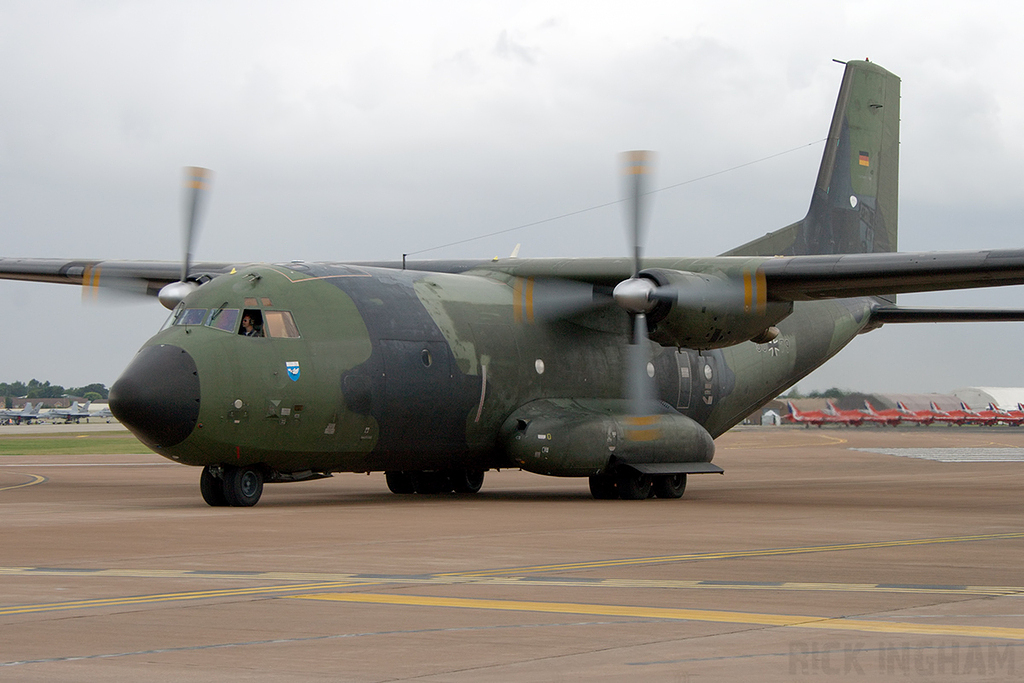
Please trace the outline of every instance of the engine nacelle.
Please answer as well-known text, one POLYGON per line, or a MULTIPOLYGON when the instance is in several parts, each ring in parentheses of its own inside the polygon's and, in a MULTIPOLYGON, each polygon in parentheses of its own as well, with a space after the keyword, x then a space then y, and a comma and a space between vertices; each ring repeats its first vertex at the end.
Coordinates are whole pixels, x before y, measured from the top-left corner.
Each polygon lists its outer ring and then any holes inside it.
POLYGON ((520 407, 503 423, 498 442, 508 457, 524 470, 551 476, 589 476, 603 473, 612 465, 710 462, 714 453, 714 441, 708 432, 697 422, 666 407, 662 414, 641 418, 630 417, 625 399, 540 399, 520 407))
POLYGON ((707 274, 665 269, 646 269, 639 274, 657 283, 661 297, 650 315, 651 324, 650 338, 663 345, 702 350, 722 348, 752 340, 768 340, 775 335, 769 330, 793 312, 793 302, 770 302, 766 300, 766 285, 762 274, 747 270, 735 278, 717 274, 707 274))

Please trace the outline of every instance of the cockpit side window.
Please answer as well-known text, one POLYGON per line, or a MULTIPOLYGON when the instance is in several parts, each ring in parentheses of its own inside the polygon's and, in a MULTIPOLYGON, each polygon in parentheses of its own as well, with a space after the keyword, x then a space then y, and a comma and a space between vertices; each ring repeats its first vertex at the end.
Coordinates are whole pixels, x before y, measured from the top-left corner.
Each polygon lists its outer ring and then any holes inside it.
POLYGON ((278 338, 297 338, 300 336, 297 328, 294 322, 292 315, 289 311, 265 311, 264 314, 268 336, 278 338))
POLYGON ((244 309, 242 316, 241 325, 238 334, 251 337, 264 337, 264 323, 261 311, 257 309, 244 309))

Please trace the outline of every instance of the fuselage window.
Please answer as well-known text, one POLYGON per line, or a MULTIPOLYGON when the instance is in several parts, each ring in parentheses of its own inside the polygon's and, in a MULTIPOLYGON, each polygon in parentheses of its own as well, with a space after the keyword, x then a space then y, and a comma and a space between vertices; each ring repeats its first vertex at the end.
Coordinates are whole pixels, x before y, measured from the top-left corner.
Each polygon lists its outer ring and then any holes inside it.
POLYGON ((239 309, 213 309, 210 314, 205 325, 221 330, 233 333, 238 323, 239 315, 239 309))
POLYGON ((264 337, 264 322, 262 314, 258 309, 245 309, 242 313, 241 326, 239 327, 238 334, 250 337, 264 337))
POLYGON ((181 315, 174 321, 173 325, 202 325, 207 313, 207 309, 203 308, 191 308, 189 309, 185 309, 181 315))
POLYGON ((264 315, 266 324, 267 335, 271 337, 282 338, 297 338, 300 336, 293 319, 292 314, 288 311, 264 311, 264 315))

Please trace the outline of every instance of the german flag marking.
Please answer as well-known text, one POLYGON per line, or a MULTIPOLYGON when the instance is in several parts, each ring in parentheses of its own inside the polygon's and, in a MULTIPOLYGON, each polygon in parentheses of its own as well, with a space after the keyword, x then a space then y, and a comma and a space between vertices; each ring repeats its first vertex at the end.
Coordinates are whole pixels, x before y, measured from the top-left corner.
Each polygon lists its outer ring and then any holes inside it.
POLYGON ((870 166, 870 160, 869 153, 865 151, 859 151, 859 165, 866 167, 870 166))

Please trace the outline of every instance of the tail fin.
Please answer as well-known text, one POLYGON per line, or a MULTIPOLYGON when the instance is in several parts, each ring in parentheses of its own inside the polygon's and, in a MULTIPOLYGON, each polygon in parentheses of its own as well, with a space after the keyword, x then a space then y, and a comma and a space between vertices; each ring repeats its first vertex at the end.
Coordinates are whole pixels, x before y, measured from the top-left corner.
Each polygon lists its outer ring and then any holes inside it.
POLYGON ((849 61, 846 68, 808 212, 803 220, 732 250, 724 254, 757 256, 891 252, 897 250, 897 232, 900 78, 869 61, 849 61))

